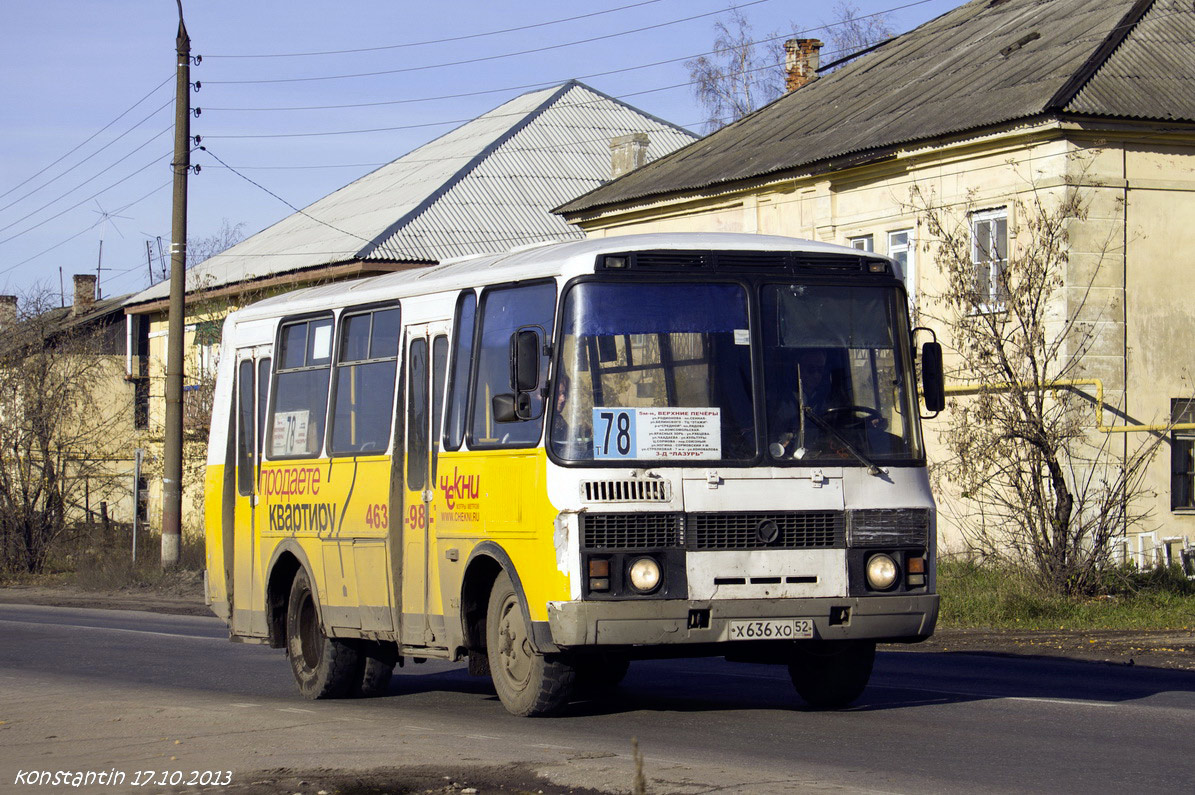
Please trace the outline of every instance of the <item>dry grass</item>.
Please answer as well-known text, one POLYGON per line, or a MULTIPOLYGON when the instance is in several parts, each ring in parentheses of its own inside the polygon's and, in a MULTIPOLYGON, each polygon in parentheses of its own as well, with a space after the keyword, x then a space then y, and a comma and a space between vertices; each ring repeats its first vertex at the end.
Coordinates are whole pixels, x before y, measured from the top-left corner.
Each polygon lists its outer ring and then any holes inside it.
POLYGON ((1099 595, 1062 597, 1039 586, 1026 572, 1010 567, 985 566, 966 561, 952 560, 939 563, 938 590, 943 598, 939 626, 954 628, 996 628, 1094 630, 1185 629, 1195 625, 1195 582, 1187 580, 1177 568, 1140 571, 1130 568, 1115 568, 1104 573, 1099 595))

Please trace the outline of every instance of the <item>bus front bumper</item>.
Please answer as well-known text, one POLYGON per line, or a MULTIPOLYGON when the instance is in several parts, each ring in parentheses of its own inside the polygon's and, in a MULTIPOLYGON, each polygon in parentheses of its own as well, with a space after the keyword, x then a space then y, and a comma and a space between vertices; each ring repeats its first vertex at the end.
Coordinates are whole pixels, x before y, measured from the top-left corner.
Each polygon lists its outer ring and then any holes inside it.
POLYGON ((730 630, 732 620, 812 619, 815 639, 868 639, 893 642, 916 642, 932 635, 940 606, 938 594, 829 598, 691 601, 687 600, 643 600, 552 602, 548 604, 548 622, 533 633, 543 650, 590 646, 642 646, 725 643, 734 646, 730 630))

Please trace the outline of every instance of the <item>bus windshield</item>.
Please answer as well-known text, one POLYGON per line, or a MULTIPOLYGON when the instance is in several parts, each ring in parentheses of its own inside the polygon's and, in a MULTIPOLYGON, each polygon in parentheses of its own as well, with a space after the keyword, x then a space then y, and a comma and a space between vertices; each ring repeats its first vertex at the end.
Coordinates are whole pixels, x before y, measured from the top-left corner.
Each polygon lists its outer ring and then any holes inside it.
POLYGON ((612 283, 592 281, 575 285, 566 295, 562 310, 561 363, 555 386, 548 443, 556 456, 567 461, 744 462, 756 459, 761 439, 756 427, 756 401, 762 401, 764 457, 777 464, 823 463, 857 465, 859 457, 889 461, 921 457, 907 349, 903 299, 895 288, 835 285, 766 284, 758 287, 761 311, 756 330, 749 325, 748 288, 740 283, 612 283), (761 339, 764 382, 756 385, 752 377, 752 349, 761 339))
POLYGON ((774 461, 806 461, 862 457, 878 460, 918 459, 921 453, 912 373, 907 356, 907 335, 903 298, 891 287, 768 284, 760 290, 768 454, 774 461))

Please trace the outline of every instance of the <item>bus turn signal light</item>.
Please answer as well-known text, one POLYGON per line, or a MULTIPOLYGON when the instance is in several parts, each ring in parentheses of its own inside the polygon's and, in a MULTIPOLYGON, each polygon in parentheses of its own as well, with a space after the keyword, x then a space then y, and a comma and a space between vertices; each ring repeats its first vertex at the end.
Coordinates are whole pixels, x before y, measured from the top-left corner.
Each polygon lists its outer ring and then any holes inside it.
POLYGON ((926 584, 925 565, 925 557, 908 557, 905 562, 905 566, 907 575, 906 579, 907 583, 910 587, 921 587, 926 584))

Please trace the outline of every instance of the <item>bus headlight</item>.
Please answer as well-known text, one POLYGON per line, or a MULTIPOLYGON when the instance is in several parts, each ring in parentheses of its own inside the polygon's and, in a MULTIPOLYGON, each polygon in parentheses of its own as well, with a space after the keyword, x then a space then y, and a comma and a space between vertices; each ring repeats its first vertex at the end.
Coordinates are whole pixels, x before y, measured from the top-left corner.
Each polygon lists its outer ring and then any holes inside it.
POLYGON ((632 586, 641 593, 649 593, 653 591, 659 586, 661 579, 661 570, 659 564, 654 559, 647 557, 640 557, 629 566, 629 579, 632 586))
POLYGON ((895 584, 898 574, 897 564, 891 556, 883 553, 879 553, 871 556, 868 560, 866 566, 866 576, 868 584, 873 590, 887 590, 895 584))

